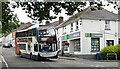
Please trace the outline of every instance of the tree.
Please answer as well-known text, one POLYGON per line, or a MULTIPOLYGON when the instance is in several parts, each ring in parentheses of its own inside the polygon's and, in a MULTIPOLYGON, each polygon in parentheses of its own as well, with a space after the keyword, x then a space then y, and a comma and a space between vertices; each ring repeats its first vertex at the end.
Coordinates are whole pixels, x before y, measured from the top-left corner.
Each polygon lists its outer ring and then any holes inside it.
POLYGON ((19 20, 17 18, 16 20, 17 16, 12 13, 13 11, 12 12, 9 6, 10 2, 2 2, 2 33, 4 34, 8 33, 12 30, 19 26, 18 24, 19 20))
MULTIPOLYGON (((51 20, 56 18, 56 16, 50 15, 50 10, 51 10, 57 15, 59 13, 61 13, 61 10, 64 9, 66 10, 66 14, 68 15, 72 15, 75 11, 78 11, 79 12, 83 10, 84 6, 86 6, 87 2, 16 2, 17 5, 14 4, 13 3, 12 8, 15 8, 21 6, 23 10, 25 10, 27 14, 28 12, 28 17, 33 18, 31 19, 40 21, 45 20, 51 20)), ((18 22, 15 22, 13 18, 14 16, 8 5, 11 3, 7 2, 3 2, 2 5, 2 14, 3 12, 2 17, 2 26, 3 24, 2 29, 3 33, 9 32, 11 29, 12 28, 16 28, 16 24, 14 26, 14 23, 16 23, 18 22), (9 28, 8 25, 8 23, 10 26, 13 26, 9 28), (12 22, 13 24, 11 24, 12 22)), ((102 6, 104 6, 101 1, 97 2, 89 2, 89 5, 92 6, 91 10, 101 10, 102 8, 102 6)), ((109 2, 107 5, 108 7, 110 3, 115 5, 114 8, 120 9, 120 8, 116 7, 118 6, 118 4, 115 0, 114 2, 109 2)))
MULTIPOLYGON (((56 16, 50 16, 50 10, 51 10, 57 15, 59 13, 61 13, 62 8, 66 10, 67 12, 66 13, 67 15, 71 15, 76 11, 80 12, 81 11, 82 11, 84 6, 86 6, 87 2, 17 2, 17 6, 21 5, 24 11, 25 9, 27 14, 28 12, 28 17, 32 18, 34 20, 42 21, 43 19, 47 20, 51 20, 56 18, 56 16)), ((97 2, 89 2, 89 5, 92 6, 91 10, 101 10, 102 8, 102 6, 104 6, 101 1, 97 2)), ((117 8, 118 5, 117 2, 113 1, 115 2, 109 2, 107 5, 108 7, 110 3, 115 4, 114 8, 117 8)), ((15 4, 14 7, 16 7, 15 4)))

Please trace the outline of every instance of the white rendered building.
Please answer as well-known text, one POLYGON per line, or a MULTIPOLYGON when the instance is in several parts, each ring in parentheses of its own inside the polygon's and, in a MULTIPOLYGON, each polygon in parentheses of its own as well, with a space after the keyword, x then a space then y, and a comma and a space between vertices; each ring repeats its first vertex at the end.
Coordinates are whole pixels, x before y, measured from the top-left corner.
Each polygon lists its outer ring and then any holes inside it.
POLYGON ((81 12, 78 13, 69 18, 68 20, 63 22, 56 27, 57 29, 57 33, 60 46, 61 49, 64 48, 64 53, 66 53, 78 55, 91 55, 91 54, 93 55, 99 52, 106 46, 114 45, 118 44, 118 18, 117 14, 115 14, 104 9, 100 10, 91 11, 91 8, 89 7, 87 8, 81 12))

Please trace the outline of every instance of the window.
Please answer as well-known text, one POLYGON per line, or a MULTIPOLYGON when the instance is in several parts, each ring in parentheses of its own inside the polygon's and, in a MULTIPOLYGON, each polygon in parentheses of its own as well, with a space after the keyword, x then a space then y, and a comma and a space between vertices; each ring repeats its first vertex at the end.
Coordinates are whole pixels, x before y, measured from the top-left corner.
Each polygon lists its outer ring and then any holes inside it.
POLYGON ((74 41, 74 51, 76 52, 80 52, 80 39, 78 39, 74 41))
POLYGON ((32 46, 30 41, 28 41, 28 51, 31 51, 31 48, 32 46))
POLYGON ((73 32, 73 23, 71 23, 71 32, 73 32))
POLYGON ((42 52, 42 47, 40 43, 39 46, 39 52, 42 52))
POLYGON ((105 20, 105 30, 110 30, 110 20, 105 20))
POLYGON ((28 38, 29 41, 32 42, 32 38, 28 38))
POLYGON ((18 44, 19 48, 23 50, 26 50, 26 44, 18 44))
POLYGON ((24 36, 23 32, 20 32, 19 36, 20 34, 20 37, 24 37, 24 36))
POLYGON ((28 33, 29 36, 33 36, 33 34, 32 30, 29 30, 28 33))
POLYGON ((37 35, 36 34, 36 30, 31 31, 33 32, 33 36, 37 35))
POLYGON ((64 26, 63 29, 63 34, 66 34, 66 26, 64 26))
POLYGON ((20 33, 18 31, 16 34, 16 37, 20 37, 20 33))
POLYGON ((114 40, 106 40, 106 45, 109 46, 114 45, 114 40))
POLYGON ((34 51, 36 51, 37 53, 38 49, 38 45, 36 44, 34 44, 34 51))
POLYGON ((119 37, 118 42, 120 45, 120 39, 119 37))
POLYGON ((36 30, 28 30, 27 34, 28 33, 27 37, 28 36, 35 36, 36 34, 36 30))
POLYGON ((63 41, 62 44, 64 51, 68 51, 69 43, 67 41, 63 41))
POLYGON ((24 33, 25 35, 23 36, 27 37, 28 35, 28 31, 25 31, 24 33))
POLYGON ((80 29, 79 28, 78 25, 78 21, 76 21, 76 30, 80 29))
POLYGON ((91 52, 99 52, 100 50, 100 42, 99 38, 91 38, 91 52))

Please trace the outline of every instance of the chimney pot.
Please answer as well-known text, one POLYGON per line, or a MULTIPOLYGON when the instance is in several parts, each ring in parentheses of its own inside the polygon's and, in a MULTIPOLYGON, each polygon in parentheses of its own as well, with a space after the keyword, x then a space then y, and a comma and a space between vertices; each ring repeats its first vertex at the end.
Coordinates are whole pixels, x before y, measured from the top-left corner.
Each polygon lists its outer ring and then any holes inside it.
POLYGON ((46 25, 50 24, 50 22, 48 21, 46 21, 46 25))
POLYGON ((63 17, 61 15, 59 18, 59 24, 63 22, 63 17))

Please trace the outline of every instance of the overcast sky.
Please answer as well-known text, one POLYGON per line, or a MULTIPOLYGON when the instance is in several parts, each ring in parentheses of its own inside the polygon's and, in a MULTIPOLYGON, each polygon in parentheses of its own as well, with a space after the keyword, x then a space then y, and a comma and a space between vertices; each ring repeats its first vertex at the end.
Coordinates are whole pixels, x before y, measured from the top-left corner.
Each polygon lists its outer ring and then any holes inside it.
MULTIPOLYGON (((17 8, 14 10, 16 14, 17 14, 20 21, 25 23, 28 22, 32 22, 32 21, 28 16, 27 18, 27 13, 26 15, 25 11, 20 8, 17 8)), ((68 16, 65 14, 65 10, 62 10, 62 13, 59 13, 57 16, 57 18, 52 20, 51 22, 58 21, 59 20, 59 16, 62 16, 64 17, 64 21, 68 19, 70 16, 68 16), (65 16, 63 16, 63 15, 64 15, 65 16)), ((118 13, 118 10, 116 10, 112 7, 115 6, 111 4, 110 6, 105 6, 104 8, 111 12, 116 13, 118 13)), ((55 15, 51 10, 50 15, 55 15)), ((102 3, 105 4, 106 4, 106 2, 102 3)))

